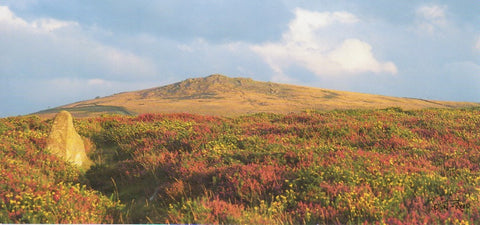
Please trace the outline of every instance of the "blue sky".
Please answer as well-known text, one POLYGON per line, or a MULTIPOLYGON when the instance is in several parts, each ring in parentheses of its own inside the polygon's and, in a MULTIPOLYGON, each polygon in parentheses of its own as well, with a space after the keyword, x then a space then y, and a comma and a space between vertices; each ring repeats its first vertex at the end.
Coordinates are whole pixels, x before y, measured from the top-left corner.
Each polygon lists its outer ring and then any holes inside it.
POLYGON ((267 0, 263 1, 223 0, 182 1, 178 0, 147 1, 23 0, 9 1, 0 0, 0 117, 27 114, 51 107, 121 92, 160 86, 193 77, 202 77, 217 73, 235 77, 248 77, 262 81, 270 81, 392 96, 444 100, 480 102, 480 3, 473 0, 441 1, 396 1, 390 0, 340 1, 307 1, 267 0))

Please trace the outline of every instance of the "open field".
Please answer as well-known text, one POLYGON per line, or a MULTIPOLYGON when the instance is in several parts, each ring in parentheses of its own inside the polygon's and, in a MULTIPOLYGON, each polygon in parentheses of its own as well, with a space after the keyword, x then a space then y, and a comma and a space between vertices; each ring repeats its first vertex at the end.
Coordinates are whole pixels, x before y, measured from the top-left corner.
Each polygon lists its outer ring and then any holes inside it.
POLYGON ((105 222, 128 223, 175 223, 322 224, 376 222, 399 224, 428 223, 475 223, 480 220, 480 112, 480 108, 403 110, 398 107, 378 110, 369 109, 322 111, 307 111, 290 114, 261 113, 229 117, 221 117, 181 113, 171 114, 143 114, 139 116, 104 116, 75 119, 76 130, 85 138, 90 158, 97 164, 89 170, 81 172, 44 150, 46 137, 52 122, 33 116, 0 119, 0 159, 2 166, 0 173, 0 222, 75 223, 100 223, 105 222))

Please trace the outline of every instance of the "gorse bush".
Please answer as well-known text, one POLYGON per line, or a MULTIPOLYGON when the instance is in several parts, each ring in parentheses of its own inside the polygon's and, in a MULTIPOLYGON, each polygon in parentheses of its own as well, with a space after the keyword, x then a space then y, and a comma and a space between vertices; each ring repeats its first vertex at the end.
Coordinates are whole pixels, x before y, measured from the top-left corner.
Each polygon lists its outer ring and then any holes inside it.
POLYGON ((480 220, 479 190, 480 186, 480 109, 436 109, 405 111, 399 108, 389 108, 384 110, 339 110, 327 112, 308 111, 289 115, 262 113, 229 118, 186 114, 146 114, 138 116, 108 116, 74 120, 77 131, 92 143, 90 155, 97 164, 84 174, 42 150, 50 123, 33 118, 6 118, 0 124, 2 156, 3 163, 0 219, 6 222, 93 222, 166 223, 285 224, 386 223, 474 223, 480 220), (7 173, 22 173, 26 175, 19 179, 12 178, 7 173), (34 213, 39 204, 50 214, 34 213), (81 200, 74 202, 62 201, 72 197, 81 200), (117 199, 126 206, 121 208, 117 199), (62 207, 53 208, 54 202, 62 207))

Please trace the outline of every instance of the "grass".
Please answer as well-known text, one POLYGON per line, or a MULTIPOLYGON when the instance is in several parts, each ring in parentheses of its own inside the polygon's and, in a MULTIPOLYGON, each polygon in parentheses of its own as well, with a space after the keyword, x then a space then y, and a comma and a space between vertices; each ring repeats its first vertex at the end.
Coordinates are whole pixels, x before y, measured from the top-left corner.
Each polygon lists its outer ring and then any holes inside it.
POLYGON ((93 104, 95 105, 82 105, 70 108, 59 107, 40 111, 36 113, 34 113, 38 115, 51 116, 63 110, 69 111, 70 113, 76 117, 82 117, 93 116, 103 114, 108 114, 129 115, 133 115, 135 114, 121 106, 101 105, 93 104))
POLYGON ((324 89, 256 81, 245 78, 231 78, 221 75, 213 75, 209 77, 190 79, 166 86, 133 92, 126 92, 102 98, 75 103, 55 110, 65 109, 78 112, 77 116, 98 115, 100 111, 106 113, 134 114, 151 113, 174 113, 187 112, 206 115, 214 115, 231 116, 249 113, 264 112, 281 113, 300 112, 306 109, 321 110, 348 109, 378 109, 390 107, 400 107, 404 109, 449 108, 479 106, 479 103, 435 101, 410 98, 401 98, 324 89))

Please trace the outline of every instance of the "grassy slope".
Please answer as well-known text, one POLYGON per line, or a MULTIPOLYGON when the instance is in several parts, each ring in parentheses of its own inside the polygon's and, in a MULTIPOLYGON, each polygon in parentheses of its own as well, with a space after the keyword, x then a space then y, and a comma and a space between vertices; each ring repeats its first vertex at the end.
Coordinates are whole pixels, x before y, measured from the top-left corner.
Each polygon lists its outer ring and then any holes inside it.
MULTIPOLYGON (((480 105, 476 103, 433 101, 418 99, 393 97, 332 90, 266 82, 261 82, 243 78, 231 78, 220 75, 212 75, 204 78, 189 79, 184 81, 166 86, 133 92, 122 93, 102 98, 79 102, 61 107, 53 110, 67 109, 78 117, 97 115, 99 111, 109 113, 133 114, 150 113, 169 113, 184 112, 208 115, 239 115, 247 113, 266 112, 280 113, 299 112, 306 109, 324 110, 341 109, 378 109, 390 107, 400 107, 404 109, 441 108, 476 106, 480 105)), ((53 113, 44 110, 43 114, 53 113)))

